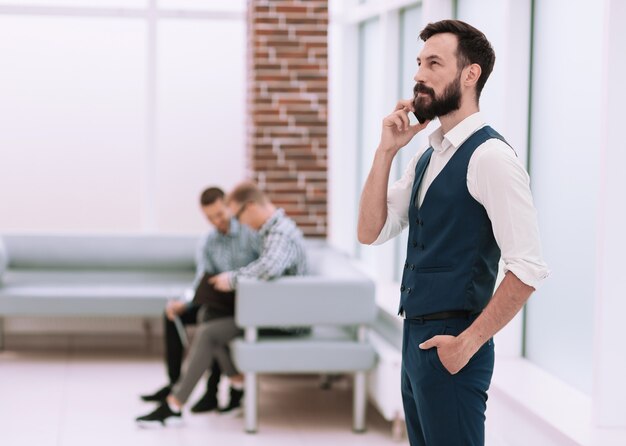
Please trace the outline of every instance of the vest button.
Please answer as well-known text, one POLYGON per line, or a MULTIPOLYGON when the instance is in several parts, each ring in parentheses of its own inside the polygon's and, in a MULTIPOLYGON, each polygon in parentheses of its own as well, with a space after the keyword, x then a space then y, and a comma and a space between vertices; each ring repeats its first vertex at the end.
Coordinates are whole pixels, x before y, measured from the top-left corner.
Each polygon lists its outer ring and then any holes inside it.
POLYGON ((419 225, 422 226, 423 226, 423 222, 424 224, 423 220, 420 220, 419 225))
POLYGON ((420 221, 418 217, 415 221, 415 223, 419 225, 420 223, 420 221))
POLYGON ((410 287, 407 289, 407 293, 410 294, 411 294, 412 290, 410 287))
POLYGON ((403 292, 404 292, 405 288, 405 287, 403 284, 400 288, 400 291, 403 292))
POLYGON ((408 264, 409 263, 405 262, 404 267, 406 270, 408 268, 408 264))
POLYGON ((410 269, 413 270, 415 269, 415 265, 411 264, 413 265, 410 265, 410 269))
POLYGON ((412 245, 414 248, 417 247, 417 242, 414 241, 412 245))

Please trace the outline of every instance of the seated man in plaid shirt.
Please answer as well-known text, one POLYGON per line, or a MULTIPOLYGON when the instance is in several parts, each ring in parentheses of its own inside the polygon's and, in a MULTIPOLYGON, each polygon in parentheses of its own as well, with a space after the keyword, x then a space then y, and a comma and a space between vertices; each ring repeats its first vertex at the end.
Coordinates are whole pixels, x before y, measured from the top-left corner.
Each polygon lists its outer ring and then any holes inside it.
MULTIPOLYGON (((264 280, 270 280, 287 275, 303 275, 306 271, 306 260, 302 234, 293 221, 285 215, 284 210, 276 208, 254 183, 245 182, 238 185, 228 197, 227 202, 234 216, 241 223, 257 231, 261 239, 261 252, 258 259, 239 269, 222 273, 210 279, 211 284, 218 290, 224 292, 236 290, 238 278, 249 277, 264 280)), ((182 408, 202 375, 211 365, 213 360, 217 360, 224 374, 230 377, 231 385, 231 400, 229 405, 220 412, 229 412, 240 409, 243 395, 243 377, 235 368, 228 349, 229 342, 244 332, 237 327, 233 315, 211 320, 201 325, 196 333, 194 343, 199 347, 190 352, 185 375, 176 383, 166 401, 153 412, 136 420, 141 421, 154 421, 162 423, 168 418, 181 416, 182 408)))

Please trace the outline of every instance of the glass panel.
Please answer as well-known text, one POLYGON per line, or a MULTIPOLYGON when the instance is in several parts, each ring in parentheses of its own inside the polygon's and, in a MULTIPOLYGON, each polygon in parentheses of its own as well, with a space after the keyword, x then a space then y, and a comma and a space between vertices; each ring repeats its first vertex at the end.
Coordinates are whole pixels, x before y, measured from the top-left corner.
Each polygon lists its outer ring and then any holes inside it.
POLYGON ((146 30, 143 22, 123 19, 91 19, 0 16, 0 58, 3 62, 0 72, 0 170, 0 230, 70 231, 118 231, 139 230, 141 226, 141 169, 145 143, 145 48, 146 30))
MULTIPOLYGON (((516 54, 516 48, 511 42, 511 34, 516 32, 511 30, 506 20, 499 20, 494 18, 506 17, 512 14, 507 3, 499 0, 458 0, 458 18, 473 25, 486 35, 493 47, 496 54, 496 62, 493 70, 480 96, 480 110, 490 126, 504 135, 507 140, 514 148, 521 162, 526 166, 527 160, 526 146, 527 126, 520 128, 513 122, 523 122, 527 120, 527 108, 518 106, 518 102, 511 104, 512 95, 511 90, 518 90, 522 87, 526 87, 528 81, 525 77, 513 76, 506 71, 516 64, 512 60, 527 57, 528 53, 522 54, 516 54), (517 83, 519 79, 525 81, 517 83), (518 119, 511 119, 514 115, 518 119), (489 10, 489 14, 484 13, 489 10)), ((517 34, 517 39, 530 39, 530 36, 517 34)), ((523 101, 527 99, 528 92, 524 91, 523 101)), ((526 73, 526 63, 522 66, 526 73)))
POLYGON ((379 20, 375 19, 364 23, 360 28, 360 62, 360 77, 358 98, 359 102, 358 110, 359 114, 359 145, 361 153, 359 189, 361 189, 369 172, 375 151, 380 138, 381 109, 377 106, 381 105, 382 71, 380 67, 382 59, 382 53, 379 20))
MULTIPOLYGON (((402 99, 409 99, 413 97, 413 89, 415 84, 414 77, 418 68, 416 59, 424 43, 419 38, 419 33, 423 27, 422 22, 421 5, 404 9, 400 13, 400 67, 399 92, 398 97, 402 99)), ((419 134, 397 154, 392 171, 392 181, 400 178, 409 162, 419 149, 424 147, 427 143, 427 135, 430 129, 426 129, 419 134)), ((408 230, 405 230, 396 240, 396 264, 394 280, 401 281, 402 267, 405 261, 408 236, 408 230)), ((416 123, 416 119, 412 117, 412 123, 416 123)))
POLYGON ((245 71, 245 27, 243 21, 212 21, 167 20, 159 26, 158 83, 158 129, 157 182, 158 226, 160 230, 171 232, 206 230, 206 223, 199 213, 198 202, 199 195, 206 186, 213 185, 229 188, 245 177, 245 94, 246 90, 245 71))
POLYGON ((589 394, 592 386, 592 353, 595 277, 595 255, 596 215, 594 207, 599 179, 598 135, 602 134, 601 112, 602 83, 588 80, 602 79, 602 36, 602 8, 574 7, 566 0, 538 0, 535 4, 535 43, 533 66, 531 157, 531 175, 546 261, 553 273, 530 300, 527 309, 526 349, 528 358, 568 383, 589 394), (581 54, 585 56, 584 77, 572 75, 579 67, 581 54), (578 29, 585 29, 585 39, 579 39, 578 29))
MULTIPOLYGON (((358 112, 358 136, 357 140, 359 157, 358 164, 358 189, 360 195, 371 166, 376 148, 380 138, 380 125, 383 115, 381 115, 382 75, 381 63, 382 59, 382 50, 379 19, 377 18, 361 24, 359 30, 359 79, 357 108, 358 112)), ((379 275, 380 271, 376 267, 377 256, 380 256, 380 248, 363 245, 359 245, 359 256, 370 269, 373 274, 379 275)))

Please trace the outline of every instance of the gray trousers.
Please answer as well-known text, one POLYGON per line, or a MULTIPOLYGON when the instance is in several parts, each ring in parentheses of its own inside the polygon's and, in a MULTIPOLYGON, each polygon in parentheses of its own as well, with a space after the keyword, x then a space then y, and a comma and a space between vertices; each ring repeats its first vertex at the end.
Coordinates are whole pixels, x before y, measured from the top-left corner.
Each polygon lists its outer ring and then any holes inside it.
POLYGON ((212 366, 213 361, 217 360, 223 373, 229 376, 239 374, 232 361, 228 345, 231 340, 241 335, 244 331, 235 325, 234 317, 225 317, 200 323, 191 343, 187 357, 185 361, 183 374, 173 387, 172 394, 179 402, 184 404, 188 399, 198 381, 200 380, 204 372, 212 366))

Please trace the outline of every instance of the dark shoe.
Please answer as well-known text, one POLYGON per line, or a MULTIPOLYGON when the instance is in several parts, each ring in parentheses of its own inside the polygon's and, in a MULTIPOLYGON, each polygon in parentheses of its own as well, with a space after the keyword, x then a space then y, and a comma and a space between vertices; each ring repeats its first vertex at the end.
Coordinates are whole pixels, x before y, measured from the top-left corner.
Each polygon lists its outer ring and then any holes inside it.
POLYGON ((230 400, 229 404, 225 407, 219 409, 219 413, 222 414, 238 415, 242 412, 241 401, 244 394, 243 390, 239 390, 232 388, 230 390, 230 400))
POLYGON ((218 403, 216 395, 212 393, 207 393, 191 408, 191 412, 196 413, 210 412, 216 410, 218 407, 218 403))
POLYGON ((156 408, 154 411, 144 416, 136 418, 136 421, 140 423, 147 422, 158 422, 165 426, 165 420, 171 417, 181 418, 181 412, 174 412, 170 407, 167 402, 164 402, 156 408))
POLYGON ((149 402, 164 402, 171 391, 171 387, 168 385, 159 390, 153 394, 147 395, 141 395, 141 399, 144 401, 149 402))

